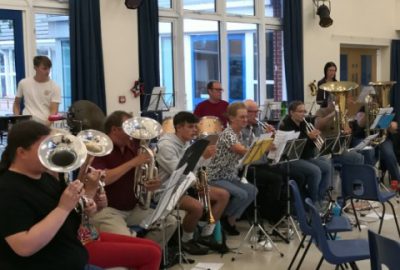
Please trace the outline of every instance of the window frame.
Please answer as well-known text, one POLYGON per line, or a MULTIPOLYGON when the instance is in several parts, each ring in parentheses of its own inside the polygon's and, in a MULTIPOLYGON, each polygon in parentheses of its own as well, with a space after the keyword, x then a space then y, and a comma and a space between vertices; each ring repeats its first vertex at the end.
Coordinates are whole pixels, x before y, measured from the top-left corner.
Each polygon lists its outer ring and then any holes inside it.
MULTIPOLYGON (((172 2, 172 9, 159 8, 159 21, 173 20, 177 26, 172 28, 174 40, 173 46, 174 62, 174 86, 175 106, 172 111, 186 110, 191 107, 193 100, 187 102, 186 96, 191 94, 184 89, 193 82, 185 82, 186 72, 194 72, 192 71, 185 71, 185 65, 178 65, 178 58, 182 62, 191 60, 184 58, 184 33, 183 24, 185 19, 202 20, 209 20, 219 22, 220 58, 220 80, 223 86, 228 86, 228 60, 224 53, 228 50, 228 42, 227 23, 235 23, 256 24, 257 28, 258 40, 258 91, 255 97, 261 105, 267 100, 266 91, 266 67, 265 63, 266 59, 266 43, 265 36, 266 30, 283 30, 282 18, 274 17, 264 17, 265 8, 264 1, 254 1, 255 16, 245 15, 238 15, 226 13, 225 7, 227 1, 215 1, 216 5, 216 12, 212 13, 197 11, 183 9, 183 0, 176 0, 172 2)), ((225 100, 229 100, 229 95, 228 91, 224 91, 222 97, 225 100)))

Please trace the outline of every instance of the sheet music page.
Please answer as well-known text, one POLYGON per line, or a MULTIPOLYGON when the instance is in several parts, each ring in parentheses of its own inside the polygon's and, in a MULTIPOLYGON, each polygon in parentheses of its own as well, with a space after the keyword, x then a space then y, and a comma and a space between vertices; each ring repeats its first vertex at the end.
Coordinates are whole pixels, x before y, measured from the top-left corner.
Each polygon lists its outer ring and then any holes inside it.
POLYGON ((376 134, 371 135, 367 137, 357 145, 353 148, 348 150, 351 151, 355 151, 364 149, 365 147, 369 145, 372 140, 376 138, 379 134, 380 133, 376 133, 376 134))
POLYGON ((148 228, 156 221, 160 219, 165 211, 167 206, 176 189, 177 189, 178 182, 181 178, 185 169, 186 169, 187 165, 187 162, 186 164, 182 166, 178 169, 173 172, 170 177, 168 181, 168 183, 166 187, 162 192, 160 199, 156 208, 153 213, 145 218, 140 225, 142 227, 147 229, 148 228))
POLYGON ((377 125, 379 122, 379 121, 383 115, 387 114, 391 114, 393 110, 393 107, 389 107, 387 108, 379 108, 379 110, 378 114, 375 119, 373 123, 370 127, 370 129, 375 129, 377 125))
POLYGON ((273 143, 274 144, 276 148, 275 150, 271 150, 268 155, 268 158, 273 160, 274 163, 280 162, 279 161, 287 143, 287 141, 299 138, 300 132, 290 131, 283 131, 279 130, 275 133, 275 137, 273 143))
POLYGON ((189 187, 193 185, 196 180, 196 177, 193 172, 191 172, 183 178, 180 184, 178 184, 178 187, 172 195, 166 208, 166 209, 168 212, 172 211, 179 200, 184 194, 189 187))

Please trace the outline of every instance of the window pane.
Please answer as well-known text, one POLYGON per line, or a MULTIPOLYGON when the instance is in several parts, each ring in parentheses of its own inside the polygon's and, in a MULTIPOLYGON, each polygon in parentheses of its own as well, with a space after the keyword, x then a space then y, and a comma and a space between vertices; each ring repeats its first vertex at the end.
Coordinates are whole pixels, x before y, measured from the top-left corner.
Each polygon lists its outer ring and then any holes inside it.
POLYGON ((231 14, 246 15, 253 15, 255 14, 254 9, 254 0, 227 0, 226 3, 226 12, 231 14))
POLYGON ((158 0, 158 7, 161 8, 171 8, 171 0, 158 0))
POLYGON ((187 96, 188 109, 192 109, 200 102, 208 97, 206 86, 207 82, 211 80, 220 80, 219 49, 219 26, 218 22, 201 20, 184 20, 184 42, 185 64, 185 85, 187 96))
POLYGON ((267 91, 266 95, 268 99, 273 99, 276 101, 286 100, 286 89, 284 77, 283 44, 283 32, 280 30, 267 30, 266 33, 266 87, 267 91))
POLYGON ((183 0, 183 8, 189 10, 201 11, 206 12, 215 12, 215 1, 213 0, 183 0))
POLYGON ((174 106, 174 84, 173 53, 172 30, 172 23, 168 22, 159 22, 159 38, 160 54, 159 52, 160 58, 160 82, 161 86, 165 87, 165 100, 168 105, 174 106))
POLYGON ((228 62, 228 78, 229 102, 232 102, 236 100, 243 100, 249 98, 258 100, 258 61, 257 63, 258 48, 257 27, 255 24, 227 23, 228 39, 228 48, 227 52, 228 62))
POLYGON ((281 0, 264 0, 265 6, 265 16, 268 17, 275 17, 282 18, 283 12, 283 1, 281 0))
POLYGON ((35 14, 36 40, 37 55, 45 55, 49 57, 52 62, 51 77, 61 89, 61 96, 62 100, 59 107, 59 111, 67 111, 71 103, 70 69, 69 31, 69 19, 67 15, 51 14, 35 14))
POLYGON ((2 115, 12 113, 12 108, 15 95, 16 91, 16 78, 14 50, 14 24, 12 20, 0 20, 0 91, 0 114, 2 115))

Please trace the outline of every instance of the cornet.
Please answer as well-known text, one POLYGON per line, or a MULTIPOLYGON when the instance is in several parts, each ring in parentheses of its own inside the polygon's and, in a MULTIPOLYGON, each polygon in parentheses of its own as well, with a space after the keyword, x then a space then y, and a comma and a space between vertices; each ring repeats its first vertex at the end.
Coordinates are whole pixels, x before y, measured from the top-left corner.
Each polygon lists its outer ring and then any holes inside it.
MULTIPOLYGON (((316 139, 313 141, 315 145, 319 151, 322 149, 324 143, 324 139, 319 135, 317 135, 316 139)), ((311 131, 315 130, 315 128, 313 124, 309 122, 304 118, 305 119, 303 119, 306 125, 307 132, 311 132, 311 131)))

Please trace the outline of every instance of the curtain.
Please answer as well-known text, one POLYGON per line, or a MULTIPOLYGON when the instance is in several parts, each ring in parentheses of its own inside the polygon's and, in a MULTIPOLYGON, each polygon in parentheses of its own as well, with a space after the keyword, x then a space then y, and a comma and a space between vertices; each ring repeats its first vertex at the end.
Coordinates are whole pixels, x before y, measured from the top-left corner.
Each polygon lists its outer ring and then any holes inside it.
POLYGON ((159 62, 159 49, 158 10, 158 0, 144 0, 138 10, 139 40, 139 73, 140 78, 144 83, 144 95, 141 96, 141 110, 144 111, 148 108, 153 87, 160 85, 159 62))
POLYGON ((400 120, 400 40, 392 40, 391 47, 391 74, 390 79, 397 82, 393 87, 391 90, 391 104, 394 108, 394 110, 396 114, 395 118, 398 123, 400 120))
POLYGON ((284 48, 285 73, 286 77, 287 93, 287 100, 289 101, 299 100, 304 101, 304 81, 303 58, 303 40, 302 17, 302 0, 285 0, 283 8, 284 9, 283 14, 284 48))
POLYGON ((98 105, 106 115, 106 102, 104 74, 101 31, 100 4, 99 0, 69 0, 70 24, 71 70, 71 90, 72 102, 80 100, 88 100, 98 105))

